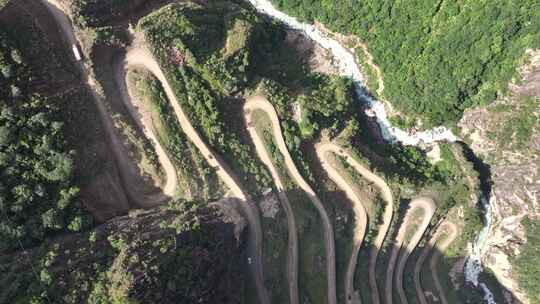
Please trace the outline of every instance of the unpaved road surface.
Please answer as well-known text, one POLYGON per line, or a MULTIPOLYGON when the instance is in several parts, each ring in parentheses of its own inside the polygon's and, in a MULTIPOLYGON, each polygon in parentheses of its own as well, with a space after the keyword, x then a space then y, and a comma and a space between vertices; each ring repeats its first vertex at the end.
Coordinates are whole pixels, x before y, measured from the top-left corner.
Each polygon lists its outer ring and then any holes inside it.
MULTIPOLYGON (((149 184, 140 173, 138 166, 130 159, 129 154, 121 139, 107 110, 102 99, 93 88, 95 83, 81 61, 77 65, 94 100, 103 123, 112 150, 118 167, 124 190, 130 201, 143 208, 153 207, 168 200, 169 196, 165 195, 160 189, 149 184)), ((55 19, 62 30, 62 33, 67 45, 71 48, 72 45, 80 45, 76 38, 72 24, 62 5, 56 0, 42 0, 55 19)))
POLYGON ((256 211, 253 203, 249 201, 247 196, 234 176, 231 169, 227 166, 220 156, 212 152, 197 132, 180 106, 175 94, 156 60, 148 50, 142 47, 138 47, 129 50, 126 55, 125 62, 127 66, 138 66, 143 67, 150 71, 161 83, 166 94, 172 106, 180 125, 188 138, 198 149, 209 164, 215 170, 217 174, 230 190, 233 196, 243 202, 242 207, 244 212, 248 219, 250 230, 250 239, 253 245, 253 253, 251 266, 255 276, 255 281, 261 303, 265 304, 269 303, 268 295, 264 285, 262 261, 262 233, 260 220, 256 211))
POLYGON ((247 129, 254 143, 258 155, 261 160, 269 170, 274 181, 281 202, 286 214, 288 226, 288 254, 287 273, 289 289, 290 304, 299 304, 298 287, 298 241, 296 223, 293 211, 290 203, 286 194, 284 185, 278 172, 269 154, 263 141, 255 128, 252 116, 253 112, 249 107, 249 103, 244 108, 244 116, 246 120, 247 129))
POLYGON ((164 194, 170 197, 174 197, 178 183, 177 173, 175 168, 165 150, 157 138, 152 122, 151 114, 142 110, 142 106, 137 107, 136 105, 141 105, 142 101, 134 99, 129 93, 127 82, 127 71, 132 67, 125 65, 124 58, 120 58, 119 62, 115 63, 116 79, 118 88, 124 104, 132 117, 147 138, 152 142, 160 164, 165 172, 165 179, 166 181, 163 190, 164 194))
MULTIPOLYGON (((125 61, 127 66, 138 65, 143 66, 152 72, 160 81, 172 105, 179 122, 187 136, 201 152, 210 165, 216 170, 218 175, 229 188, 235 197, 243 202, 242 206, 247 217, 250 227, 250 249, 253 261, 251 267, 254 275, 260 302, 264 304, 269 304, 268 296, 264 284, 262 265, 262 233, 258 215, 253 204, 247 200, 246 195, 232 176, 231 172, 220 158, 212 153, 197 133, 180 107, 175 95, 159 66, 157 62, 148 51, 138 48, 127 54, 125 61)), ((150 195, 135 193, 141 189, 136 183, 132 182, 133 178, 130 174, 134 166, 127 158, 122 144, 114 133, 114 126, 101 99, 93 89, 94 85, 83 64, 79 62, 78 66, 87 80, 90 91, 97 105, 109 135, 113 150, 115 152, 121 175, 125 183, 126 190, 131 197, 137 200, 142 204, 147 204, 151 199, 150 195)), ((51 12, 61 27, 68 45, 79 45, 74 33, 73 26, 61 4, 55 0, 42 0, 51 12)))
POLYGON ((423 250, 415 265, 414 274, 414 282, 417 296, 421 304, 429 304, 422 289, 420 275, 423 265, 437 243, 439 251, 433 254, 430 266, 437 290, 441 295, 440 299, 442 300, 443 304, 447 304, 447 302, 443 291, 437 286, 441 286, 438 277, 436 268, 438 260, 435 256, 446 249, 450 245, 457 235, 457 227, 452 223, 445 220, 437 229, 437 230, 423 250), (441 237, 444 237, 443 243, 439 243, 441 237))
MULTIPOLYGON (((442 254, 455 239, 456 239, 458 232, 457 226, 450 222, 447 222, 444 228, 447 235, 443 242, 436 244, 437 250, 434 252, 430 261, 430 265, 431 275, 438 293, 441 300, 442 304, 448 304, 448 301, 446 295, 439 278, 438 265, 442 254)), ((442 225, 440 228, 443 229, 442 225)))
MULTIPOLYGON (((378 256, 391 224, 393 215, 393 200, 392 191, 384 180, 365 167, 355 159, 344 149, 333 143, 324 143, 316 146, 316 150, 322 163, 327 172, 331 173, 332 167, 328 165, 324 158, 324 154, 331 152, 339 156, 344 157, 349 164, 364 178, 375 185, 379 190, 386 205, 384 211, 381 225, 379 226, 377 236, 374 242, 374 247, 370 253, 369 270, 369 281, 372 297, 372 303, 377 304, 381 303, 378 291, 376 276, 376 264, 378 256)), ((342 185, 338 184, 344 190, 352 195, 355 191, 346 183, 342 185)), ((348 267, 353 267, 350 262, 348 267)), ((354 276, 354 272, 349 275, 354 276)), ((351 283, 353 278, 351 277, 351 283)), ((352 291, 352 286, 350 290, 352 291)))
POLYGON ((353 304, 360 304, 361 302, 359 294, 354 289, 354 278, 359 252, 366 232, 368 221, 366 210, 362 202, 353 189, 334 167, 330 163, 327 158, 329 153, 333 152, 332 148, 335 146, 329 144, 316 146, 316 152, 323 168, 331 179, 336 183, 338 187, 344 190, 347 196, 353 204, 353 209, 355 216, 355 223, 352 249, 345 277, 345 285, 346 303, 353 304))
POLYGON ((395 245, 392 250, 386 275, 385 289, 386 303, 391 304, 393 303, 393 282, 396 263, 398 257, 398 253, 403 250, 400 256, 395 277, 399 297, 402 304, 408 304, 403 286, 403 273, 408 258, 414 249, 418 244, 429 225, 436 209, 434 201, 430 198, 426 197, 419 197, 412 200, 407 211, 404 218, 403 223, 399 229, 395 245), (406 247, 403 247, 405 240, 407 229, 411 223, 412 217, 416 210, 420 209, 423 210, 422 219, 421 223, 416 228, 416 230, 406 247))
POLYGON ((265 112, 270 119, 272 126, 274 138, 277 146, 279 150, 285 159, 285 165, 291 177, 297 184, 307 195, 317 210, 322 220, 324 233, 327 265, 328 293, 328 304, 337 304, 336 291, 335 249, 333 227, 322 203, 313 190, 300 174, 289 153, 285 142, 282 133, 278 116, 272 104, 263 97, 259 96, 253 96, 248 99, 244 107, 245 111, 261 110, 265 112))

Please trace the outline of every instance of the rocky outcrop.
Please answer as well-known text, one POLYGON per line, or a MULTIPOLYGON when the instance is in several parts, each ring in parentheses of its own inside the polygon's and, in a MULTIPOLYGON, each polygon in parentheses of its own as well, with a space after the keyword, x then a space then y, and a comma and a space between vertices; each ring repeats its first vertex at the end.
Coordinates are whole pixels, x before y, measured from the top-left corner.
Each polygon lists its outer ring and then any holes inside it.
POLYGON ((526 217, 534 219, 540 215, 540 128, 538 122, 540 118, 540 105, 538 101, 540 97, 540 50, 528 52, 529 62, 520 71, 521 81, 517 84, 511 84, 508 96, 498 100, 488 106, 478 107, 467 111, 459 124, 462 136, 466 139, 474 153, 483 158, 490 167, 493 182, 490 203, 493 210, 493 225, 488 238, 483 261, 495 274, 497 278, 510 292, 507 302, 512 303, 513 296, 523 303, 529 303, 526 295, 517 284, 516 274, 512 266, 512 259, 519 255, 521 246, 526 243, 526 234, 521 222, 526 217))

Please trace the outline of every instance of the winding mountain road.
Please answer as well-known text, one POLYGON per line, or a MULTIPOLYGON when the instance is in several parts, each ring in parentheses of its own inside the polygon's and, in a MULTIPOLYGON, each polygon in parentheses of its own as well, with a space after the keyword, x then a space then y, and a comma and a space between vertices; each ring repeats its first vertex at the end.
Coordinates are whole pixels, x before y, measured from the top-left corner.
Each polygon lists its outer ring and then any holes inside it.
POLYGON ((297 184, 307 195, 317 210, 322 220, 324 233, 327 266, 328 304, 337 304, 336 289, 335 249, 333 228, 327 213, 322 203, 313 190, 300 174, 289 153, 283 137, 278 116, 274 108, 271 103, 261 96, 253 96, 248 99, 244 107, 244 111, 262 110, 267 114, 271 121, 273 134, 278 148, 285 159, 285 165, 291 177, 297 184))
POLYGON ((174 197, 178 184, 178 178, 176 170, 165 150, 159 141, 155 133, 155 128, 153 127, 151 113, 142 111, 142 102, 130 96, 127 84, 127 72, 131 67, 124 64, 124 58, 119 58, 119 61, 115 65, 115 69, 116 73, 115 78, 124 104, 132 117, 145 136, 151 141, 153 145, 158 158, 158 161, 165 172, 165 177, 166 181, 163 190, 164 194, 170 197, 174 197))
POLYGON ((285 191, 286 191, 282 180, 270 156, 262 139, 257 132, 252 117, 253 112, 250 108, 250 104, 246 103, 244 107, 244 116, 246 120, 247 129, 254 143, 258 155, 261 160, 269 170, 274 181, 282 205, 286 215, 288 226, 288 254, 287 273, 289 289, 290 304, 299 304, 298 283, 298 240, 296 224, 294 213, 285 191))
POLYGON ((437 250, 433 254, 430 263, 431 276, 434 281, 435 286, 439 294, 442 304, 449 304, 444 290, 440 281, 438 267, 441 255, 456 238, 458 234, 458 230, 455 224, 448 222, 447 229, 448 234, 446 238, 443 242, 436 244, 437 250))
MULTIPOLYGON (((393 198, 391 189, 383 179, 369 170, 356 160, 351 154, 341 147, 333 143, 324 143, 316 146, 316 151, 320 159, 323 166, 334 181, 342 179, 339 175, 325 160, 325 154, 330 152, 342 157, 364 178, 375 185, 379 190, 386 205, 385 206, 381 225, 379 226, 377 236, 374 242, 374 246, 370 253, 369 268, 369 281, 373 304, 380 304, 380 299, 377 285, 376 274, 376 264, 378 256, 391 224, 393 215, 393 198)), ((339 187, 345 190, 351 200, 355 191, 346 183, 337 183, 339 187)), ((352 270, 348 268, 348 276, 351 276, 346 284, 351 284, 354 276, 354 272, 350 273, 352 270)), ((352 291, 352 285, 346 293, 350 295, 352 291)), ((355 267, 356 263, 353 265, 349 261, 349 267, 355 267)), ((359 201, 353 204, 355 206, 362 203, 359 201)))
MULTIPOLYGON (((77 65, 81 73, 84 82, 96 105, 111 147, 123 186, 125 192, 130 201, 141 207, 146 208, 153 207, 170 199, 170 196, 166 194, 158 187, 152 185, 140 174, 140 170, 130 157, 126 147, 123 143, 117 131, 113 121, 107 110, 103 100, 95 90, 95 82, 81 61, 77 65)), ((80 45, 75 35, 72 23, 65 11, 65 9, 59 1, 55 0, 41 0, 45 5, 61 28, 64 40, 69 48, 74 45, 80 45)), ((167 190, 171 192, 171 184, 167 190)))
MULTIPOLYGON (((242 202, 241 206, 248 219, 250 230, 249 238, 252 261, 251 266, 255 281, 260 303, 269 304, 269 298, 264 283, 262 260, 262 230, 256 208, 241 188, 229 169, 218 155, 213 154, 196 131, 183 111, 159 65, 150 52, 140 47, 131 49, 125 56, 125 66, 142 66, 152 72, 161 83, 183 130, 188 138, 197 147, 211 167, 215 169, 218 175, 229 188, 234 196, 242 202)), ((118 137, 114 133, 114 126, 99 95, 93 90, 94 84, 93 79, 80 61, 78 66, 86 80, 103 120, 111 142, 123 178, 129 181, 130 161, 125 157, 126 153, 121 149, 122 145, 118 137)), ((64 37, 69 45, 79 45, 74 32, 73 26, 65 10, 57 0, 42 0, 62 29, 64 37)), ((125 190, 144 204, 150 195, 133 195, 133 191, 140 191, 139 187, 133 187, 133 184, 128 182, 125 190)), ((116 77, 122 77, 116 81, 121 84, 126 79, 117 73, 116 77)))
POLYGON ((268 304, 269 302, 268 294, 264 285, 264 280, 262 262, 262 233, 260 221, 254 205, 249 199, 231 170, 225 163, 220 156, 212 152, 200 136, 191 123, 181 107, 172 88, 167 80, 158 63, 150 52, 143 47, 137 47, 129 50, 125 58, 125 64, 128 66, 138 66, 146 68, 149 71, 160 81, 167 96, 172 106, 179 123, 189 140, 193 143, 220 178, 228 187, 234 196, 243 202, 241 205, 248 219, 250 230, 250 238, 254 246, 255 251, 252 258, 251 266, 255 276, 255 281, 261 303, 268 304))
POLYGON ((331 144, 322 145, 316 146, 316 151, 322 166, 332 180, 337 184, 339 188, 343 189, 349 199, 353 204, 353 209, 355 216, 355 224, 352 250, 345 277, 345 285, 346 303, 351 304, 361 304, 361 299, 359 293, 354 290, 354 278, 358 257, 367 228, 368 222, 367 214, 364 205, 353 189, 341 175, 330 163, 327 159, 328 153, 334 152, 334 147, 339 151, 337 147, 331 144))
POLYGON ((437 265, 439 260, 438 259, 444 250, 453 242, 457 235, 457 228, 455 224, 445 221, 437 228, 437 230, 423 250, 415 265, 414 274, 414 280, 416 292, 420 304, 429 304, 424 294, 421 284, 420 275, 423 265, 431 252, 432 252, 435 246, 438 246, 438 251, 434 252, 430 264, 431 274, 437 290, 440 295, 441 302, 444 304, 448 304, 438 276, 437 265), (440 244, 440 238, 444 236, 445 234, 446 236, 440 244))
POLYGON ((399 252, 403 250, 400 256, 397 265, 397 269, 395 277, 396 284, 399 297, 402 304, 408 303, 403 286, 403 272, 408 258, 421 239, 428 227, 436 209, 433 199, 426 197, 417 197, 412 200, 406 213, 404 218, 403 223, 399 229, 396 241, 396 245, 392 249, 390 258, 386 274, 385 290, 386 300, 386 304, 393 304, 393 288, 394 274, 399 252), (415 232, 408 243, 406 247, 403 247, 408 229, 414 213, 419 209, 423 211, 422 220, 416 228, 415 232))

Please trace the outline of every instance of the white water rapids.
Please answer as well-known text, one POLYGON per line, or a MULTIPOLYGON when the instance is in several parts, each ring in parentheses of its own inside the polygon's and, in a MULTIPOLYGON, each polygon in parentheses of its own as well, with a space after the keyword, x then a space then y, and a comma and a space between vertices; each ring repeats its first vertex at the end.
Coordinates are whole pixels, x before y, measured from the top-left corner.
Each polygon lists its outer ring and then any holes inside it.
MULTIPOLYGON (((247 0, 261 13, 272 17, 282 22, 293 29, 302 31, 311 39, 317 43, 322 47, 330 51, 340 75, 350 77, 353 81, 357 93, 368 105, 376 115, 378 124, 381 130, 382 135, 386 141, 391 142, 397 141, 407 145, 429 144, 439 141, 455 142, 459 139, 448 129, 442 126, 412 134, 406 131, 393 126, 388 119, 384 104, 374 99, 366 94, 363 84, 365 80, 357 63, 355 58, 354 51, 348 49, 335 40, 325 34, 313 25, 299 22, 296 18, 289 16, 273 7, 270 0, 247 0)), ((482 204, 486 211, 485 218, 486 224, 477 237, 472 247, 472 253, 466 265, 465 273, 467 281, 481 287, 485 295, 484 300, 489 304, 496 304, 493 298, 493 295, 486 285, 478 282, 479 275, 483 271, 481 259, 485 246, 486 238, 491 227, 492 218, 491 215, 491 208, 486 198, 482 195, 482 204)))
POLYGON ((269 0, 248 0, 258 11, 279 20, 294 29, 303 31, 308 37, 317 43, 322 47, 330 51, 340 75, 350 77, 353 81, 356 91, 367 103, 376 115, 378 123, 380 127, 382 135, 386 141, 391 142, 399 141, 405 145, 418 145, 422 143, 428 144, 438 141, 442 141, 455 142, 458 138, 448 129, 442 126, 412 134, 391 125, 388 119, 384 104, 372 98, 365 93, 363 84, 365 79, 355 59, 354 53, 350 50, 343 46, 337 41, 329 37, 312 25, 300 22, 294 18, 274 8, 269 0))

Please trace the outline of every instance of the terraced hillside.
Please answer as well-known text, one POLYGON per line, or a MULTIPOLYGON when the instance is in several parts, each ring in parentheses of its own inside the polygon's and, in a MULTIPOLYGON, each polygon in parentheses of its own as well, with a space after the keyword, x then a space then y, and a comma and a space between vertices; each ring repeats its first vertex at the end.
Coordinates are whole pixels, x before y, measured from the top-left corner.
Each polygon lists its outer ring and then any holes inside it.
MULTIPOLYGON (((429 154, 417 147, 381 142, 377 126, 365 113, 350 79, 335 75, 324 50, 283 25, 262 16, 247 2, 236 0, 201 1, 43 0, 27 2, 9 1, 0 11, 0 62, 2 66, 0 104, 0 208, 4 216, 0 224, 0 235, 10 236, 10 242, 0 245, 0 303, 281 303, 479 303, 484 295, 464 280, 464 266, 468 247, 482 227, 479 176, 460 144, 440 143, 429 154), (40 160, 41 150, 29 151, 24 139, 43 138, 39 146, 46 150, 48 141, 36 128, 25 128, 13 118, 14 111, 28 113, 30 123, 40 122, 40 116, 32 111, 37 103, 44 112, 55 110, 52 129, 64 124, 66 138, 48 149, 71 160, 49 165, 53 172, 69 161, 75 169, 62 184, 47 175, 28 185, 27 168, 15 168, 22 155, 40 160), (38 225, 45 227, 41 235, 20 234, 38 225), (67 209, 60 203, 67 194, 78 203, 67 209), (37 212, 26 218, 18 207, 37 212), (52 51, 27 51, 45 45, 52 51), (13 137, 24 140, 15 149, 13 137), (60 98, 77 94, 72 102, 60 98), (52 225, 50 214, 62 225, 52 225), (48 192, 41 196, 39 184, 48 192)), ((492 277, 481 278, 498 298, 503 291, 492 277)))

